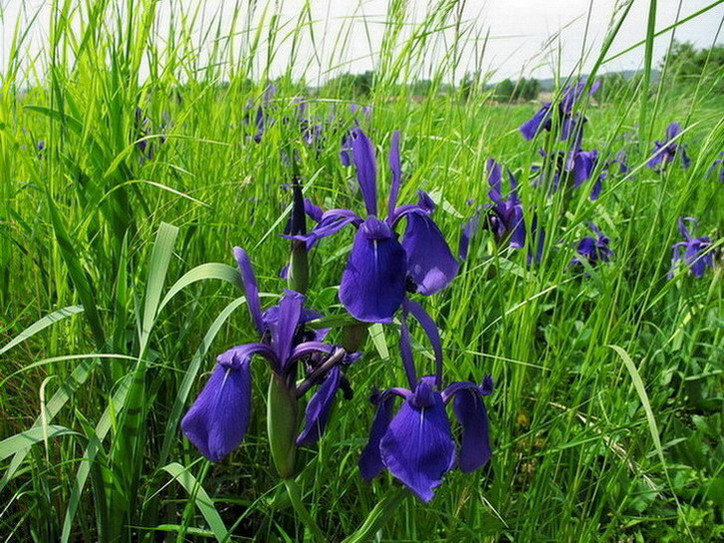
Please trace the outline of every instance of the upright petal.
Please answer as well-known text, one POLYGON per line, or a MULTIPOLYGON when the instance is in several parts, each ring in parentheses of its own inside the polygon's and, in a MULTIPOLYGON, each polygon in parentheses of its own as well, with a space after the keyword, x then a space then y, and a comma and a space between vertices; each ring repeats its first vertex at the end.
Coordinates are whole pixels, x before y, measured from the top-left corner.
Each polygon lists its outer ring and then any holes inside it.
POLYGON ((673 122, 668 125, 666 131, 666 135, 667 141, 670 141, 677 137, 681 132, 681 128, 678 122, 673 122))
POLYGON ((425 213, 408 213, 406 229, 402 242, 407 258, 408 273, 417 287, 417 291, 425 295, 431 295, 441 290, 449 284, 457 274, 459 267, 443 235, 431 217, 425 213))
POLYGON ((389 161, 392 174, 392 180, 388 205, 388 216, 392 216, 396 207, 402 178, 400 154, 400 131, 396 130, 392 135, 391 146, 389 157, 389 161))
POLYGON ((503 204, 502 193, 502 173, 501 166, 492 158, 487 161, 488 182, 491 188, 488 194, 493 201, 498 204, 503 204))
POLYGON ((356 234, 352 250, 342 277, 339 292, 340 300, 347 310, 358 320, 368 322, 391 323, 394 314, 400 306, 405 293, 406 277, 406 259, 405 250, 395 238, 387 223, 370 216, 362 225, 356 234))
POLYGON ((215 463, 225 457, 241 443, 247 430, 251 411, 251 384, 250 359, 246 358, 235 368, 218 364, 201 392, 181 422, 182 431, 204 456, 215 463))
POLYGON ((270 325, 271 331, 271 345, 280 362, 280 369, 284 369, 287 362, 291 356, 297 330, 302 318, 303 307, 305 298, 302 294, 286 289, 280 301, 278 320, 270 325))
POLYGON ((421 381, 412 399, 404 402, 400 410, 390 423, 387 431, 380 442, 380 450, 383 463, 395 477, 403 483, 424 502, 429 502, 434 496, 434 489, 440 485, 444 476, 455 464, 455 446, 445 408, 440 394, 429 390, 430 385, 425 381, 421 381))
POLYGON ((489 424, 487 412, 479 388, 473 385, 472 387, 460 390, 455 394, 453 410, 462 427, 462 436, 459 463, 460 470, 467 473, 474 471, 487 463, 492 455, 489 437, 489 424))
POLYGON ((311 445, 317 442, 326 428, 331 410, 334 402, 336 393, 340 386, 342 375, 341 370, 339 366, 335 366, 328 373, 326 377, 306 406, 305 415, 305 427, 296 440, 296 445, 311 445))
POLYGON ((374 147, 371 141, 360 128, 355 128, 352 132, 352 144, 353 158, 357 171, 357 177, 360 188, 366 207, 368 215, 377 215, 377 167, 374 147))
POLYGON ((233 252, 239 268, 245 293, 246 301, 253 321, 260 336, 263 335, 265 329, 262 318, 261 304, 258 292, 257 280, 248 255, 241 247, 234 247, 233 252))

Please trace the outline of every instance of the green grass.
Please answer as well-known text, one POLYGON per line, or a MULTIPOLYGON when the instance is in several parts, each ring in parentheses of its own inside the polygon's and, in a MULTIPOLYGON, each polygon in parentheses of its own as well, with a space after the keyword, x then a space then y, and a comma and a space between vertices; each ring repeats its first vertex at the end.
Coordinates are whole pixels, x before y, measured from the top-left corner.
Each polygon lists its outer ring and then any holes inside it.
MULTIPOLYGON (((217 466, 206 462, 180 433, 179 420, 206 378, 219 351, 255 339, 230 251, 234 244, 249 250, 264 293, 279 293, 285 285, 277 274, 288 258, 288 242, 280 238, 288 210, 291 173, 281 157, 296 151, 306 195, 324 207, 363 207, 349 171, 339 163, 339 141, 352 120, 349 88, 328 88, 308 103, 309 115, 337 116, 319 152, 302 145, 295 123, 274 122, 257 145, 254 125, 244 123, 247 105, 260 103, 269 69, 267 58, 285 42, 313 41, 325 68, 343 70, 351 36, 346 25, 338 37, 314 35, 307 10, 290 22, 276 18, 268 5, 263 32, 250 22, 250 4, 240 2, 226 36, 211 12, 176 12, 162 39, 153 23, 160 2, 127 1, 121 10, 116 2, 53 2, 51 28, 40 57, 30 58, 21 24, 0 85, 0 529, 2 541, 166 541, 203 540, 312 541, 299 501, 329 541, 340 541, 366 522, 378 541, 712 541, 723 537, 722 362, 724 355, 721 236, 724 219, 722 187, 707 171, 724 147, 723 101, 703 83, 694 88, 628 86, 601 106, 581 104, 589 118, 584 146, 611 155, 626 145, 631 173, 609 176, 599 201, 589 202, 587 188, 547 199, 531 185, 530 165, 541 162, 537 150, 559 145, 545 135, 526 143, 516 129, 536 111, 537 104, 491 104, 485 92, 436 94, 460 60, 462 44, 477 37, 452 2, 441 2, 422 23, 408 26, 405 2, 393 2, 370 96, 355 100, 374 107, 370 120, 358 117, 377 145, 383 195, 390 183, 386 157, 392 130, 401 129, 404 182, 399 202, 413 202, 418 189, 429 191, 440 206, 434 217, 454 248, 472 208, 467 202, 487 203, 486 159, 494 157, 519 175, 525 210, 536 209, 549 243, 541 265, 526 267, 525 252, 495 248, 486 232, 476 237, 460 275, 448 289, 422 302, 439 323, 446 355, 445 381, 495 377, 497 391, 488 399, 495 456, 483 470, 470 475, 452 471, 429 506, 400 494, 389 475, 365 485, 355 467, 374 414, 366 397, 373 388, 405 384, 394 326, 384 329, 384 346, 366 341, 366 357, 348 371, 356 396, 339 404, 319 447, 300 451, 300 475, 289 492, 274 475, 266 438, 264 399, 268 377, 262 364, 254 366, 254 413, 245 444, 217 466), (699 280, 681 271, 667 281, 679 216, 697 217, 699 233, 716 239, 717 265, 699 280), (674 119, 682 122, 693 165, 686 171, 677 165, 660 175, 645 167, 653 142, 674 119), (569 268, 576 241, 586 234, 591 219, 610 237, 615 259, 583 274, 569 268), (136 106, 151 119, 154 159, 142 161, 137 147, 136 106), (433 75, 429 95, 412 102, 407 83, 427 75, 424 60, 448 52, 433 75), (40 139, 47 143, 40 160, 35 146, 40 139), (628 144, 624 132, 639 137, 628 144)), ((343 314, 335 292, 352 236, 348 232, 323 241, 310 257, 309 305, 330 315, 343 314)), ((295 116, 293 99, 305 90, 291 70, 278 81, 272 108, 275 119, 295 116)), ((596 63, 596 69, 617 52, 615 23, 596 63)), ((649 75, 654 26, 641 36, 649 75)), ((2 20, 5 31, 14 31, 15 21, 2 20)), ((431 356, 418 355, 432 372, 431 356)))

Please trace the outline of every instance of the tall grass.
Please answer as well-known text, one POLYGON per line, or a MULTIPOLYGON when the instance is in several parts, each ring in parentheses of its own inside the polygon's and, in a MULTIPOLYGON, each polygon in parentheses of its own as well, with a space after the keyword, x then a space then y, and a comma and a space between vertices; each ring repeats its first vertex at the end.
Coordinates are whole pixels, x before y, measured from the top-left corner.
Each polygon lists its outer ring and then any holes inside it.
MULTIPOLYGON (((681 271, 667 281, 678 216, 696 216, 701 234, 720 235, 724 217, 721 185, 707 173, 724 145, 721 96, 650 83, 657 2, 651 1, 643 78, 600 106, 579 105, 589 118, 585 143, 608 156, 627 146, 631 172, 608 178, 601 198, 589 202, 587 189, 546 197, 532 186, 531 164, 539 163, 538 146, 557 147, 554 137, 524 142, 516 128, 534 113, 536 104, 492 104, 482 84, 466 100, 458 87, 439 93, 468 54, 482 67, 487 37, 462 16, 461 2, 438 1, 413 19, 409 2, 391 0, 380 51, 374 51, 363 5, 334 37, 313 17, 309 1, 288 21, 275 3, 237 1, 231 14, 215 12, 204 2, 182 5, 140 0, 83 2, 52 0, 50 30, 37 56, 26 32, 38 19, 2 22, 16 37, 3 70, 0 91, 0 302, 3 308, 0 326, 0 532, 6 541, 313 540, 284 489, 271 473, 264 428, 262 379, 256 379, 254 414, 246 442, 224 462, 212 466, 180 435, 179 421, 220 351, 253 338, 230 248, 241 244, 251 253, 264 293, 280 292, 288 245, 279 237, 288 211, 290 170, 281 156, 297 152, 306 195, 326 208, 359 206, 349 173, 339 162, 339 140, 356 117, 384 150, 394 129, 402 129, 405 179, 399 201, 411 202, 418 188, 429 191, 440 205, 435 219, 454 245, 471 210, 468 199, 486 204, 485 161, 493 156, 519 175, 524 209, 535 210, 548 238, 542 263, 526 267, 525 251, 497 250, 486 235, 478 235, 455 283, 425 305, 441 326, 448 381, 494 375, 497 389, 489 402, 495 455, 484 471, 471 475, 451 472, 430 506, 398 495, 391 477, 365 485, 355 467, 374 413, 365 398, 373 386, 390 387, 404 380, 393 330, 366 344, 367 359, 350 370, 356 397, 341 403, 317 450, 303 451, 298 496, 329 541, 339 541, 357 529, 379 502, 400 504, 376 541, 714 541, 722 536, 722 361, 724 357, 721 263, 698 281, 681 271), (300 144, 294 123, 270 123, 260 144, 255 142, 254 110, 262 102, 278 55, 290 56, 269 108, 275 119, 295 118, 295 98, 306 93, 298 68, 320 66, 324 78, 346 70, 353 49, 372 53, 376 71, 369 96, 361 100, 372 108, 370 119, 347 112, 352 88, 325 88, 307 103, 310 115, 336 119, 318 151, 300 144), (657 174, 646 168, 653 142, 673 119, 683 122, 693 166, 657 174), (611 239, 614 261, 580 273, 570 269, 574 248, 592 219, 611 239), (422 77, 433 80, 426 97, 414 102, 408 84, 422 77), (141 155, 139 141, 154 150, 151 160, 141 155), (137 107, 149 121, 139 128, 137 107)), ((341 314, 335 290, 351 237, 323 242, 311 255, 310 305, 329 314, 341 314)), ((616 37, 632 3, 621 2, 593 66, 594 76, 617 52, 616 37)), ((562 85, 578 74, 556 73, 562 85)))

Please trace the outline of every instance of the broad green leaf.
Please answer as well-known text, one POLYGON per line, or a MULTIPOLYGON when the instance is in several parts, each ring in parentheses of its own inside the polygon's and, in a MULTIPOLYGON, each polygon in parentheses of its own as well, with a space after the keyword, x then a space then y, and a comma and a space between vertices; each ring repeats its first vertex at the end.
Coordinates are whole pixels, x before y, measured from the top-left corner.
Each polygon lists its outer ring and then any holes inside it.
POLYGON ((178 463, 174 462, 161 468, 171 475, 187 492, 192 497, 194 503, 208 524, 218 542, 222 542, 226 540, 228 536, 228 532, 223 521, 206 491, 188 469, 178 463))

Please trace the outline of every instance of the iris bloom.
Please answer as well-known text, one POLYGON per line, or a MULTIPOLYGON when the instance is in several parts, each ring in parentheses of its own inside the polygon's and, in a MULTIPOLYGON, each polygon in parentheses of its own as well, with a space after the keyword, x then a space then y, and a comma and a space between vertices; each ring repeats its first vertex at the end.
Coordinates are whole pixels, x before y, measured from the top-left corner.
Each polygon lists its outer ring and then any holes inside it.
MULTIPOLYGON (((423 501, 428 503, 434 496, 434 489, 441 484, 444 476, 457 465, 465 473, 473 472, 486 464, 492 456, 489 434, 489 422, 483 398, 493 392, 493 379, 488 375, 480 385, 468 381, 452 383, 443 389, 442 376, 442 349, 435 329, 433 345, 436 361, 436 374, 417 379, 408 329, 403 317, 400 346, 410 388, 396 387, 373 394, 371 400, 378 408, 371 428, 369 440, 361 456, 359 464, 362 477, 369 481, 387 469, 390 473, 423 501), (453 401, 453 411, 462 428, 461 442, 458 452, 446 406, 453 401), (399 410, 394 412, 395 398, 401 398, 403 402, 399 410)), ((417 313, 418 307, 414 307, 412 302, 406 302, 406 310, 417 313)), ((434 322, 428 321, 427 325, 435 328, 434 322)))
MULTIPOLYGON (((491 188, 488 195, 494 203, 484 206, 483 228, 491 231, 498 245, 509 243, 510 248, 519 249, 524 247, 526 234, 522 205, 517 194, 517 181, 512 173, 508 172, 511 190, 507 200, 502 197, 502 171, 500 165, 490 158, 487 163, 488 182, 491 188)), ((461 259, 466 259, 470 240, 478 230, 481 218, 481 209, 468 222, 465 227, 459 244, 459 255, 461 259)))
POLYGON ((340 349, 322 342, 327 330, 305 330, 304 323, 322 317, 318 313, 304 308, 305 297, 297 292, 286 290, 279 303, 262 313, 255 274, 244 250, 238 247, 233 250, 242 276, 248 307, 260 338, 259 342, 234 347, 217 357, 217 364, 205 386, 183 419, 181 424, 183 432, 205 457, 212 461, 220 461, 241 443, 248 427, 252 406, 251 362, 254 354, 266 359, 278 379, 285 384, 290 394, 299 397, 313 386, 318 385, 316 392, 307 404, 305 427, 297 438, 297 445, 312 444, 317 441, 325 429, 336 392, 345 385, 341 364, 353 362, 355 355, 348 356, 340 349), (307 365, 307 378, 300 383, 296 383, 297 370, 300 363, 307 365))
POLYGON ((653 152, 653 157, 649 160, 648 166, 655 170, 661 170, 668 164, 673 162, 677 157, 680 157, 683 168, 688 168, 690 164, 690 159, 686 152, 685 146, 679 143, 673 142, 681 133, 681 128, 678 122, 673 122, 667 127, 666 134, 666 140, 662 141, 656 141, 653 152))
POLYGON ((459 265, 452 255, 444 236, 430 216, 435 205, 426 193, 419 191, 419 203, 396 206, 402 179, 398 131, 393 134, 389 158, 392 175, 392 183, 388 203, 387 217, 383 220, 378 218, 377 197, 377 166, 373 144, 359 127, 351 131, 352 158, 357 170, 357 179, 366 207, 367 215, 364 219, 350 209, 334 209, 323 212, 315 206, 308 205, 309 214, 319 224, 308 234, 292 238, 307 241, 308 247, 323 238, 334 234, 351 223, 357 230, 351 252, 341 279, 339 297, 346 310, 359 321, 368 322, 391 323, 394 315, 401 305, 407 291, 430 295, 439 291, 449 284, 457 273, 459 265), (393 229, 405 217, 406 227, 401 242, 393 229))
MULTIPOLYGON (((573 177, 573 187, 578 188, 592 177, 593 173, 596 168, 600 158, 599 152, 595 149, 590 152, 579 150, 571 154, 568 163, 568 168, 573 177)), ((613 166, 617 164, 619 168, 619 173, 624 174, 628 171, 628 167, 626 163, 626 155, 624 151, 620 151, 615 158, 608 161, 604 164, 600 173, 593 184, 589 198, 592 201, 598 200, 603 187, 603 182, 608 176, 613 166)))
MULTIPOLYGON (((528 121, 520 126, 519 130, 526 140, 532 140, 540 131, 550 131, 554 129, 554 121, 558 121, 560 125, 560 141, 566 141, 572 133, 578 141, 582 137, 583 127, 587 120, 583 115, 573 113, 575 104, 579 100, 585 89, 585 82, 580 82, 575 85, 568 86, 564 89, 562 98, 555 109, 551 102, 544 103, 538 112, 528 121)), ((593 95, 600 87, 600 81, 596 81, 591 88, 588 95, 593 95)))
POLYGON ((571 265, 582 265, 583 260, 587 261, 590 265, 594 265, 599 262, 608 262, 614 254, 608 246, 611 239, 604 235, 596 225, 592 222, 588 224, 590 228, 596 235, 596 237, 585 237, 577 244, 577 251, 578 255, 571 260, 571 265))
POLYGON ((698 278, 702 277, 708 268, 713 267, 713 254, 709 249, 712 244, 712 240, 707 236, 694 238, 685 222, 691 222, 693 227, 696 223, 696 219, 689 217, 683 217, 678 220, 678 227, 680 232, 685 239, 685 241, 674 244, 673 249, 672 268, 668 275, 669 279, 673 278, 673 271, 679 261, 683 261, 689 267, 691 275, 698 278))

